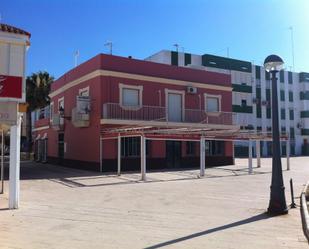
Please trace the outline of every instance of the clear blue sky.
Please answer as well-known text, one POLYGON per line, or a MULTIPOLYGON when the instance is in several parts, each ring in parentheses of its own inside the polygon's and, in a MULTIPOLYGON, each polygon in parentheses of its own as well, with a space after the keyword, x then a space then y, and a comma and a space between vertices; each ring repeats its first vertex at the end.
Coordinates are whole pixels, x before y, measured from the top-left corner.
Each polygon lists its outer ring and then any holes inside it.
POLYGON ((229 57, 251 61, 257 64, 261 64, 266 56, 272 53, 280 55, 284 60, 288 70, 292 64, 291 40, 289 26, 293 26, 294 30, 295 58, 295 71, 309 71, 309 0, 203 0, 180 0, 176 1, 160 0, 130 0, 97 1, 91 0, 1 0, 0 11, 2 18, 2 22, 17 26, 31 32, 31 45, 28 55, 27 74, 41 70, 46 70, 51 74, 58 77, 74 66, 73 51, 80 50, 79 62, 85 61, 99 53, 107 53, 108 49, 103 45, 108 39, 114 42, 114 54, 142 59, 162 49, 174 49, 173 44, 178 43, 186 52, 198 54, 208 53, 226 56, 226 48, 229 47, 229 57))

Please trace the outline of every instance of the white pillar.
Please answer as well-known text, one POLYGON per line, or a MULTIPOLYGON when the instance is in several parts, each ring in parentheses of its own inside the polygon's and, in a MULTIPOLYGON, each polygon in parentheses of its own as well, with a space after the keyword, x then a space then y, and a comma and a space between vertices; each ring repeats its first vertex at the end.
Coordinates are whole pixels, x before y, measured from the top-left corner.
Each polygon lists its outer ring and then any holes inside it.
POLYGON ((256 152, 257 162, 257 166, 258 168, 261 167, 261 155, 260 144, 260 140, 257 140, 256 143, 256 152))
POLYGON ((1 191, 0 193, 3 194, 4 192, 4 132, 2 129, 1 136, 1 191))
POLYGON ((288 139, 286 141, 286 154, 287 166, 287 170, 290 170, 290 140, 288 136, 288 139))
POLYGON ((103 170, 102 157, 102 148, 103 144, 102 146, 103 140, 102 142, 102 137, 100 136, 99 146, 100 152, 99 153, 100 167, 100 172, 104 171, 103 170))
POLYGON ((248 165, 249 169, 249 174, 252 174, 253 169, 252 168, 252 140, 249 140, 249 149, 248 147, 249 151, 249 159, 248 157, 249 163, 249 167, 248 165))
POLYGON ((16 209, 19 207, 19 203, 20 181, 20 144, 21 122, 21 118, 19 114, 18 113, 17 124, 18 125, 11 126, 10 131, 10 153, 9 174, 9 208, 12 209, 16 209))
POLYGON ((234 148, 235 145, 233 140, 232 143, 232 151, 233 161, 233 165, 235 165, 235 146, 234 148))
POLYGON ((119 134, 118 137, 117 142, 118 148, 117 153, 118 151, 117 158, 117 175, 120 176, 121 172, 121 138, 119 134))
POLYGON ((205 139, 206 138, 202 137, 200 139, 200 175, 202 178, 205 174, 205 139))
POLYGON ((144 136, 141 136, 141 144, 140 148, 141 158, 141 180, 146 181, 146 140, 144 136))

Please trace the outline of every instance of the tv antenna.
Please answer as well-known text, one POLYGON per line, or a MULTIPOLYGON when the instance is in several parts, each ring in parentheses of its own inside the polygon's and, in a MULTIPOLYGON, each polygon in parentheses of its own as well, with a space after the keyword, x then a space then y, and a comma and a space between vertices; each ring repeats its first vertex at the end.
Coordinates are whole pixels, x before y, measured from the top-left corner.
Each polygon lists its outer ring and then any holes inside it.
POLYGON ((175 43, 177 44, 172 45, 175 46, 176 50, 176 52, 178 52, 179 46, 179 44, 175 43))
POLYGON ((110 51, 110 55, 112 55, 113 44, 112 41, 107 41, 104 45, 104 46, 108 46, 110 51))

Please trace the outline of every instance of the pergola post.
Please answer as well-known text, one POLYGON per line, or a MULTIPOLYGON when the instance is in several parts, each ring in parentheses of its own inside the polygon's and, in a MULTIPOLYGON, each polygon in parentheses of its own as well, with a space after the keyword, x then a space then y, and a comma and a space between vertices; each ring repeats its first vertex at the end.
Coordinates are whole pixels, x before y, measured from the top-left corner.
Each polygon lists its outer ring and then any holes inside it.
POLYGON ((19 206, 20 181, 20 146, 21 124, 21 118, 18 113, 17 122, 17 124, 13 126, 10 127, 10 152, 9 173, 9 208, 12 209, 17 209, 19 206))
POLYGON ((288 139, 286 141, 286 154, 287 166, 287 170, 290 170, 290 138, 288 135, 288 139))
POLYGON ((205 139, 206 138, 202 137, 200 139, 200 175, 202 178, 205 174, 205 139))
POLYGON ((141 155, 141 179, 142 181, 146 181, 146 140, 144 136, 141 136, 141 144, 140 149, 141 147, 140 151, 141 155))
POLYGON ((3 194, 4 192, 4 132, 2 128, 1 135, 1 191, 0 193, 3 194))
POLYGON ((100 136, 99 146, 100 152, 99 153, 100 167, 100 172, 104 171, 103 170, 102 159, 102 146, 103 140, 102 142, 102 137, 100 136))
POLYGON ((121 137, 122 136, 118 135, 117 142, 117 148, 118 146, 117 153, 117 175, 120 176, 121 172, 121 137))
POLYGON ((249 163, 248 161, 249 165, 248 166, 249 170, 249 174, 252 174, 253 169, 252 168, 252 140, 249 140, 249 149, 248 147, 249 151, 249 157, 248 159, 249 163))
POLYGON ((257 167, 260 168, 261 166, 261 155, 260 144, 260 140, 256 140, 256 153, 257 163, 257 167))

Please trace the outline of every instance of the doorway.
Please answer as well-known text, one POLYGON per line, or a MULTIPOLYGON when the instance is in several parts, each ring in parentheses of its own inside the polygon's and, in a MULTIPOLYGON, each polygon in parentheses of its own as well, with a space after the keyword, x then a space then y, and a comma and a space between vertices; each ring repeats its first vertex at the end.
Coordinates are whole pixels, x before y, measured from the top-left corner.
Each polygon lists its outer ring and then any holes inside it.
POLYGON ((182 102, 182 94, 174 93, 168 93, 168 121, 177 122, 182 122, 183 118, 182 111, 183 113, 182 107, 183 103, 182 102))
POLYGON ((63 162, 65 149, 64 146, 64 133, 59 133, 58 136, 58 158, 60 165, 63 162))
POLYGON ((179 141, 166 141, 166 157, 167 167, 170 168, 180 168, 181 164, 181 142, 179 141))

